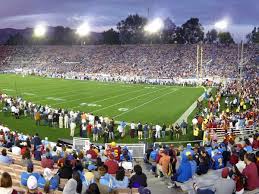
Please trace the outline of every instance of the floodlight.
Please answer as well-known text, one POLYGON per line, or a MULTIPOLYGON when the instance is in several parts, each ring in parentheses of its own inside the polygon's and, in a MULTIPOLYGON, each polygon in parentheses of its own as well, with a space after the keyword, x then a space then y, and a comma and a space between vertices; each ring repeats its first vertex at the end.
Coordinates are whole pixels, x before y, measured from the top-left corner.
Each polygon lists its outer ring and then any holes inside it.
POLYGON ((34 31, 34 35, 37 37, 43 37, 46 33, 47 29, 45 25, 41 24, 37 24, 39 25, 35 26, 34 31))
POLYGON ((89 34, 90 30, 88 23, 84 23, 78 27, 76 31, 76 35, 77 34, 81 37, 83 37, 89 34))
POLYGON ((216 28, 220 30, 225 30, 228 26, 229 23, 228 20, 224 19, 222 20, 221 20, 215 23, 214 27, 215 25, 215 29, 216 28))
POLYGON ((163 20, 159 18, 157 18, 147 24, 144 28, 145 31, 152 34, 155 33, 159 32, 164 26, 163 20))

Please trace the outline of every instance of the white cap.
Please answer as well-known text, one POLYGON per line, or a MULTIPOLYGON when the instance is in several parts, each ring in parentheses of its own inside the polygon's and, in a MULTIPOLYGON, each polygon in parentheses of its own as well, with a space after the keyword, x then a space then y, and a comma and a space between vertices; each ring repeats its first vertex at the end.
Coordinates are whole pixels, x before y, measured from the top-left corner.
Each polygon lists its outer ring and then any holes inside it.
POLYGON ((35 176, 31 175, 28 179, 27 182, 27 186, 29 190, 33 190, 37 188, 37 178, 36 180, 35 176))

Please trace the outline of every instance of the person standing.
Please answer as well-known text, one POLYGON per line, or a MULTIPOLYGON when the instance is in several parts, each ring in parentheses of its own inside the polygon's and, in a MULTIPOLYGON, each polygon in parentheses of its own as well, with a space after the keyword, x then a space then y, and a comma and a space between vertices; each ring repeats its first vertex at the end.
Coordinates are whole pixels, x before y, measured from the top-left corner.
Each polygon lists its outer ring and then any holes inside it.
POLYGON ((143 126, 140 121, 138 124, 138 130, 137 128, 138 132, 138 140, 142 140, 143 136, 143 126))
POLYGON ((149 128, 147 123, 146 122, 143 128, 144 135, 144 139, 147 140, 148 136, 148 128, 149 128))
POLYGON ((64 127, 67 128, 69 127, 68 124, 69 119, 68 114, 65 114, 64 119, 64 127))
POLYGON ((182 135, 186 135, 187 133, 187 122, 186 124, 185 120, 183 120, 180 126, 181 127, 182 135))
POLYGON ((108 135, 109 139, 110 140, 114 140, 114 127, 111 121, 108 125, 108 130, 109 134, 108 132, 109 136, 108 135))
POLYGON ((60 113, 59 118, 59 128, 63 128, 63 117, 62 113, 60 113))
POLYGON ((93 141, 98 141, 98 128, 96 124, 93 129, 93 141))
POLYGON ((91 123, 89 122, 87 126, 87 137, 90 138, 92 131, 92 127, 93 127, 91 123))
POLYGON ((161 137, 160 133, 161 129, 162 129, 160 125, 157 124, 155 127, 156 129, 156 138, 160 139, 161 137))
POLYGON ((131 138, 134 138, 136 125, 135 124, 133 120, 132 123, 130 125, 130 134, 131 138))
POLYGON ((75 127, 76 129, 76 123, 73 121, 71 121, 70 128, 70 136, 73 137, 74 137, 75 127))
POLYGON ((53 123, 53 116, 52 112, 49 112, 48 117, 48 123, 49 127, 52 127, 53 123))
POLYGON ((148 127, 148 138, 150 139, 152 136, 152 132, 153 124, 151 123, 148 127))
POLYGON ((175 127, 176 140, 177 139, 181 138, 180 137, 180 134, 181 132, 179 124, 177 123, 175 127))
POLYGON ((41 120, 40 115, 40 113, 41 112, 37 111, 34 116, 35 122, 36 122, 36 126, 40 126, 40 118, 41 120))
POLYGON ((162 131, 161 129, 162 134, 162 138, 165 139, 166 131, 166 127, 165 122, 162 127, 162 131))
POLYGON ((173 140, 174 130, 174 125, 172 124, 170 128, 170 139, 173 140))

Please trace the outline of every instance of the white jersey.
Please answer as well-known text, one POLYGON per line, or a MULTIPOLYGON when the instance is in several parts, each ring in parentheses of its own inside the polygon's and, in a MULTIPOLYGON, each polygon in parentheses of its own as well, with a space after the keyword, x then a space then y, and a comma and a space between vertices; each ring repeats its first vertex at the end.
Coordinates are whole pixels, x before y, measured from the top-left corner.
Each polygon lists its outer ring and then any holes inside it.
POLYGON ((135 129, 136 128, 136 124, 135 123, 131 123, 130 126, 131 129, 135 129))

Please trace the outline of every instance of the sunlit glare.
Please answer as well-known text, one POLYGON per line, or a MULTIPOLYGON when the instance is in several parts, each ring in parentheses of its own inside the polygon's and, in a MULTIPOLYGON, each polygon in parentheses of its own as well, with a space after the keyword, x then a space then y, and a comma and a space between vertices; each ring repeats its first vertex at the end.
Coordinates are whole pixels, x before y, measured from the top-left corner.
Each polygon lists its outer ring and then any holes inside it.
POLYGON ((220 30, 225 30, 228 26, 229 23, 228 20, 224 19, 222 20, 221 20, 215 23, 214 27, 215 25, 215 29, 216 28, 220 30))
POLYGON ((76 35, 77 34, 81 37, 83 37, 89 34, 90 30, 88 23, 84 23, 78 27, 76 31, 76 35))
POLYGON ((159 18, 157 18, 153 20, 144 27, 144 30, 149 33, 156 33, 160 31, 164 26, 163 20, 159 18))
POLYGON ((34 31, 34 36, 38 37, 42 37, 45 36, 45 35, 47 31, 47 30, 46 26, 42 24, 37 24, 39 25, 35 26, 34 31))

